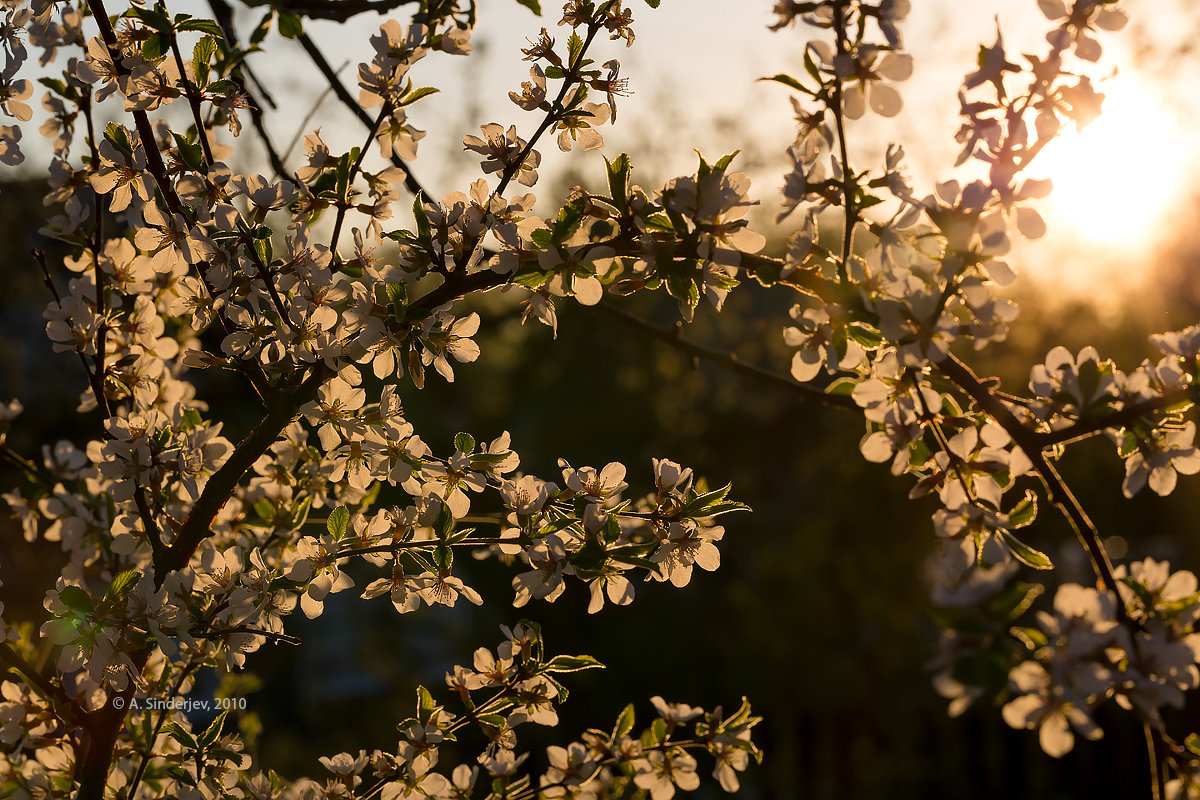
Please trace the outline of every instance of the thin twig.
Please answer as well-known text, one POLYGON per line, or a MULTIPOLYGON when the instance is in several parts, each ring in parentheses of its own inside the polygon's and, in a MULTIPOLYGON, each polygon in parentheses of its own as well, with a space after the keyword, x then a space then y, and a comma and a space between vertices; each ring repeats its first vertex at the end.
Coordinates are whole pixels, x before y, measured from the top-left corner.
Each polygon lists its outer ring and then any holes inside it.
POLYGON ((1042 451, 1042 445, 1037 433, 1021 423, 1004 403, 992 395, 988 387, 964 364, 951 354, 935 366, 975 400, 976 404, 998 423, 1032 462, 1034 470, 1044 484, 1050 499, 1067 519, 1090 557, 1095 574, 1106 590, 1112 593, 1116 601, 1119 620, 1135 631, 1137 626, 1130 618, 1121 596, 1111 563, 1105 550, 1097 527, 1087 515, 1082 506, 1042 451))
MULTIPOLYGON (((307 34, 302 32, 297 38, 299 42, 328 83, 329 87, 343 104, 366 126, 371 127, 373 132, 377 130, 378 125, 345 88, 337 74, 332 68, 319 49, 307 34)), ((408 164, 393 153, 389 161, 404 171, 404 185, 414 195, 431 196, 414 176, 408 164)))
MULTIPOLYGON (((255 101, 255 96, 249 88, 248 81, 254 83, 255 90, 265 103, 274 108, 274 101, 263 85, 257 79, 243 57, 231 72, 230 77, 238 91, 246 95, 252 125, 265 149, 269 161, 278 178, 285 179, 289 177, 283 160, 274 148, 267 130, 263 110, 255 101)), ((231 49, 236 49, 240 44, 235 30, 232 10, 224 0, 209 0, 210 7, 227 43, 231 49)))
MULTIPOLYGON (((839 145, 842 173, 842 183, 843 205, 845 211, 841 258, 837 266, 839 280, 844 283, 848 280, 848 263, 852 250, 854 229, 857 219, 857 213, 854 207, 853 181, 849 160, 843 108, 843 87, 841 78, 835 77, 832 98, 832 105, 839 145)), ((834 9, 834 24, 838 59, 846 54, 845 2, 838 2, 834 9)))
POLYGON ((1159 757, 1155 733, 1150 723, 1146 722, 1143 726, 1147 747, 1151 777, 1151 786, 1152 800, 1162 800, 1163 796, 1162 773, 1162 764, 1159 757))
MULTIPOLYGON (((140 761, 125 796, 131 798, 136 797, 136 791, 151 757, 155 742, 161 729, 171 712, 170 702, 162 711, 147 741, 147 750, 142 753, 140 761)), ((181 673, 168 696, 168 701, 173 700, 179 693, 188 676, 196 669, 197 664, 189 664, 181 673)))
MULTIPOLYGON (((75 718, 82 719, 86 712, 58 686, 52 683, 6 643, 0 641, 0 660, 18 672, 29 685, 33 689, 56 709, 67 710, 75 718)), ((68 719, 67 722, 73 724, 77 719, 68 719)))
POLYGON ((1105 415, 1079 419, 1070 426, 1038 435, 1043 447, 1069 443, 1086 438, 1109 429, 1123 428, 1145 416, 1163 410, 1180 403, 1195 400, 1197 389, 1196 385, 1166 390, 1161 396, 1131 404, 1105 415))
MULTIPOLYGON (((210 168, 214 163, 214 159, 210 144, 201 106, 201 100, 195 85, 187 74, 187 70, 179 49, 177 38, 172 30, 169 37, 171 50, 184 87, 185 95, 193 118, 205 165, 210 168)), ((166 13, 165 3, 162 7, 166 13)))
POLYGON ((848 395, 830 395, 818 388, 797 382, 791 378, 759 366, 741 361, 737 355, 696 344, 681 338, 679 326, 665 329, 654 325, 607 302, 601 302, 593 308, 625 323, 695 358, 701 359, 733 373, 750 377, 785 390, 809 400, 831 406, 859 410, 858 405, 848 395))

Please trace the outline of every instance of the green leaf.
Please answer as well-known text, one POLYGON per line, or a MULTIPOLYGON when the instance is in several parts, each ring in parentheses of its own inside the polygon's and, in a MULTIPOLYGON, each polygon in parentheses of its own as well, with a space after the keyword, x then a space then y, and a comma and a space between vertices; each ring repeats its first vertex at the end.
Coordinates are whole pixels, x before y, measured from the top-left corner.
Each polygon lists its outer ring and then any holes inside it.
POLYGON ((266 498, 261 498, 252 505, 254 510, 262 520, 269 522, 273 521, 275 516, 276 510, 274 505, 266 498))
MULTIPOLYGON (((511 282, 532 290, 539 288, 549 279, 550 273, 541 271, 537 266, 531 266, 523 269, 511 278, 511 282)), ((544 232, 549 235, 549 231, 544 232)))
POLYGON ((476 444, 474 439, 469 433, 461 432, 454 436, 454 445, 457 450, 465 454, 469 454, 473 452, 476 444))
POLYGON ((628 192, 628 183, 631 170, 631 162, 627 153, 623 153, 611 162, 605 157, 610 195, 619 210, 624 211, 626 207, 626 203, 628 192))
POLYGON ((290 39, 298 38, 303 32, 303 23, 299 16, 281 10, 278 14, 278 29, 280 34, 284 37, 290 39))
POLYGON ((633 728, 635 723, 635 713, 633 704, 631 703, 624 708, 617 720, 613 730, 613 739, 623 736, 628 735, 633 728))
POLYGON ((78 95, 76 91, 62 80, 42 77, 38 79, 39 83, 65 99, 74 101, 78 99, 78 95))
POLYGON ((780 83, 803 93, 811 95, 813 93, 808 89, 797 79, 787 74, 780 73, 773 76, 760 78, 759 81, 776 82, 780 83))
POLYGON ((454 530, 455 526, 455 519, 448 506, 445 502, 442 502, 438 515, 433 526, 439 540, 446 540, 454 530))
POLYGON ((417 718, 423 724, 428 724, 429 721, 437 707, 437 705, 431 693, 423 686, 419 686, 417 690, 417 718))
POLYGON ((181 766, 177 765, 173 765, 166 768, 166 773, 175 780, 195 788, 197 784, 195 779, 188 770, 181 766))
POLYGON ((163 57, 170 47, 170 39, 168 35, 159 33, 155 33, 148 36, 142 47, 142 55, 148 61, 155 62, 163 57))
POLYGON ((1121 578, 1121 582, 1133 590, 1138 597, 1145 609, 1150 610, 1155 608, 1156 603, 1154 595, 1145 584, 1131 577, 1121 578))
POLYGON ((656 747, 664 741, 667 735, 667 721, 663 718, 659 717, 654 720, 650 727, 643 732, 641 739, 644 748, 649 749, 656 747))
POLYGON ((883 338, 880 332, 873 327, 862 323, 854 322, 847 326, 848 336, 868 350, 873 350, 877 348, 882 344, 883 338))
POLYGON ((110 122, 106 126, 104 134, 105 139, 116 149, 128 158, 132 156, 133 147, 129 140, 125 129, 115 123, 110 122))
POLYGON ((819 69, 815 61, 812 56, 812 48, 806 46, 804 56, 804 63, 806 71, 810 76, 816 80, 819 86, 823 86, 819 69))
POLYGON ((539 16, 543 13, 538 0, 516 0, 518 4, 531 10, 535 14, 539 16))
POLYGON ((250 40, 250 45, 255 46, 262 42, 270 31, 271 23, 273 22, 275 14, 274 9, 266 12, 251 35, 250 40))
POLYGON ((587 655, 573 656, 559 655, 552 658, 545 666, 546 673, 562 673, 579 671, 589 669, 604 668, 603 664, 591 656, 587 655))
POLYGON ((1026 490, 1025 496, 1009 513, 1009 527, 1013 529, 1024 527, 1032 523, 1037 515, 1037 495, 1031 490, 1026 490))
POLYGON ((576 64, 583 51, 583 41, 576 32, 573 31, 568 41, 568 65, 572 65, 576 64))
POLYGON ((1045 570, 1053 569, 1053 563, 1045 554, 1025 544, 1007 530, 998 529, 997 533, 1004 543, 1018 560, 1034 569, 1045 570))
POLYGON ((231 709, 226 709, 219 714, 201 735, 198 740, 200 749, 206 749, 216 742, 220 736, 224 726, 225 720, 231 709))
POLYGON ((729 166, 735 157, 740 153, 740 149, 739 149, 722 157, 713 167, 713 172, 723 173, 729 166))
POLYGON ((661 0, 645 0, 648 6, 656 10, 660 5, 661 0))
POLYGON ((188 732, 181 727, 178 723, 169 722, 162 726, 162 731, 185 747, 188 751, 195 752, 199 749, 196 739, 188 732))
POLYGON ((696 496, 687 502, 680 511, 681 516, 703 516, 703 510, 709 506, 714 505, 725 499, 732 486, 731 482, 718 489, 696 496))
POLYGON ((125 600, 141 578, 141 572, 133 569, 122 572, 115 576, 105 595, 104 602, 108 604, 123 604, 125 600))
POLYGON ((213 20, 194 18, 190 18, 183 21, 177 22, 176 29, 179 31, 197 31, 205 33, 218 38, 224 38, 223 32, 219 25, 213 20))
POLYGON ((454 556, 453 555, 453 548, 446 544, 440 544, 434 548, 433 555, 435 565, 443 572, 448 571, 452 568, 454 556))
POLYGON ((751 717, 751 707, 746 697, 741 697, 741 704, 738 710, 731 716, 723 722, 720 728, 722 731, 729 730, 736 730, 742 728, 748 728, 752 727, 761 721, 761 717, 751 717))
POLYGON ((234 764, 240 764, 245 757, 244 754, 224 748, 215 748, 207 751, 207 754, 210 760, 214 760, 218 762, 230 762, 234 764))
POLYGON ((201 88, 207 87, 211 60, 216 50, 216 40, 209 36, 204 36, 197 42, 193 50, 193 66, 197 85, 201 88))
POLYGON ((347 528, 350 515, 348 509, 344 506, 339 506, 330 513, 326 523, 327 530, 334 539, 340 539, 344 534, 347 528))
POLYGON ((857 385, 859 381, 855 379, 846 377, 841 377, 829 384, 824 390, 826 394, 840 396, 850 396, 857 385))
POLYGON ((190 142, 183 135, 171 130, 172 135, 176 142, 178 152, 181 159, 189 168, 196 172, 203 173, 207 171, 203 158, 203 150, 199 144, 190 142))
POLYGON ((709 517, 713 517, 736 511, 751 511, 750 507, 742 503, 730 501, 712 504, 703 510, 702 516, 709 517))
POLYGON ((136 18, 161 33, 168 34, 172 32, 173 28, 173 24, 168 16, 152 9, 133 6, 127 11, 125 16, 136 18))
POLYGON ((181 424, 177 430, 182 431, 191 430, 203 424, 203 418, 198 410, 189 408, 184 412, 181 424))
POLYGON ((423 197, 419 192, 415 197, 412 209, 417 227, 417 235, 418 241, 422 248, 427 252, 433 252, 431 224, 423 206, 423 197))
POLYGON ((67 585, 59 593, 59 599, 68 607, 76 611, 89 612, 94 609, 93 601, 89 594, 81 587, 73 585, 67 585))
POLYGON ((396 103, 397 107, 403 107, 416 102, 424 97, 440 92, 440 89, 433 87, 420 87, 407 93, 396 103))
POLYGON ((314 494, 308 493, 298 502, 293 505, 289 517, 290 526, 294 529, 298 528, 304 524, 310 512, 314 494))
POLYGON ((996 611, 1004 618, 1011 621, 1020 617, 1031 607, 1034 600, 1044 592, 1045 588, 1042 584, 1018 582, 1006 590, 996 598, 996 611))
POLYGON ((407 291, 405 285, 399 282, 385 284, 385 291, 392 307, 394 314, 398 320, 402 320, 404 316, 404 312, 408 304, 407 291))

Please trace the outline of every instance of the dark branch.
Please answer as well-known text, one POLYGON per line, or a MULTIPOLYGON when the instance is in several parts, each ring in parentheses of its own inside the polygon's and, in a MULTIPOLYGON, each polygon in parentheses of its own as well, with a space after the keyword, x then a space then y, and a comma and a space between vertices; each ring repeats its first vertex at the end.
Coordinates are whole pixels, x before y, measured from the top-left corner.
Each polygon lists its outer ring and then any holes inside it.
POLYGON ((186 566, 199 544, 210 535, 213 520, 231 496, 241 478, 253 464, 278 438, 284 429, 296 416, 301 406, 315 398, 320 387, 330 376, 330 371, 321 364, 296 388, 289 392, 282 392, 271 399, 268 413, 243 441, 239 444, 230 457, 209 479, 204 489, 181 526, 178 537, 156 562, 155 585, 160 587, 167 574, 186 566))
POLYGON ((359 14, 368 12, 385 13, 403 5, 416 4, 419 0, 243 0, 247 6, 268 6, 294 14, 311 18, 344 21, 359 14))

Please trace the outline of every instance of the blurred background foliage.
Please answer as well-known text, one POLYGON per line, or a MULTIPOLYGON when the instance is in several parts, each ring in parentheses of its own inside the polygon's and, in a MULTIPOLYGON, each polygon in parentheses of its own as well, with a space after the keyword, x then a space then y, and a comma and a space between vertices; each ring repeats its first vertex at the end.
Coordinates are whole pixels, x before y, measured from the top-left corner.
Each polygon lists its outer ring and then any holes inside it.
MULTIPOLYGON (((718 485, 728 480, 754 513, 727 517, 719 572, 697 572, 685 590, 655 583, 639 585, 634 605, 588 616, 585 588, 574 582, 557 604, 510 608, 512 566, 460 559, 466 578, 487 600, 483 607, 434 608, 399 617, 385 600, 361 601, 352 590, 333 597, 317 622, 293 614, 287 628, 306 641, 301 647, 267 646, 249 659, 250 676, 204 675, 196 693, 247 692, 242 723, 262 764, 290 777, 318 774, 317 755, 395 746, 394 723, 410 714, 417 682, 437 690, 454 663, 469 664, 474 648, 499 642, 499 627, 527 616, 542 623, 552 652, 593 654, 609 668, 567 677, 573 694, 557 730, 525 740, 530 748, 577 736, 586 726, 608 728, 626 702, 634 700, 642 718, 651 713, 647 697, 732 709, 745 694, 765 720, 757 734, 767 758, 744 778, 744 796, 770 798, 1021 798, 1147 796, 1145 742, 1129 715, 1102 712, 1103 741, 1083 742, 1058 762, 1041 753, 1034 734, 1010 730, 986 699, 955 720, 928 680, 938 634, 930 601, 928 573, 934 542, 929 501, 907 499, 910 483, 859 457, 862 420, 852 413, 820 407, 783 389, 702 363, 602 312, 563 302, 557 340, 541 325, 522 326, 511 295, 479 297, 481 359, 458 368, 452 386, 433 376, 423 392, 403 391, 407 415, 435 452, 449 452, 453 435, 463 429, 486 441, 508 429, 525 471, 556 480, 560 456, 576 466, 625 462, 632 493, 649 486, 651 457, 675 459, 718 485)), ((1007 342, 967 358, 981 374, 1000 376, 1016 392, 1053 344, 1076 350, 1090 343, 1129 368, 1150 354, 1144 335, 1196 322, 1200 298, 1195 276, 1198 248, 1185 225, 1156 256, 1137 295, 1101 308, 1085 296, 1063 296, 1044 281, 1015 295, 1023 310, 1007 342)), ((54 246, 34 235, 42 212, 37 182, 0 186, 0 259, 6 284, 0 299, 0 400, 18 396, 27 408, 9 444, 30 456, 45 442, 93 437, 96 419, 73 412, 84 384, 75 356, 51 352, 40 316, 48 295, 29 248, 54 246)), ((1132 559, 1152 555, 1193 570, 1200 568, 1194 479, 1166 500, 1144 493, 1132 502, 1120 497, 1121 465, 1108 442, 1096 439, 1071 450, 1062 471, 1114 546, 1132 559)), ((785 374, 790 356, 778 332, 793 298, 748 283, 732 294, 723 314, 702 311, 683 336, 785 374)), ((14 520, 0 520, 0 576, 7 619, 42 622, 41 594, 59 572, 56 545, 24 542, 14 520)), ((1064 579, 1088 581, 1086 561, 1065 524, 1045 503, 1029 542, 1053 555, 1064 579)), ((251 395, 225 375, 202 375, 198 384, 236 441, 256 419, 251 395)), ((610 301, 661 328, 674 324, 675 303, 662 296, 610 301)), ((6 490, 20 481, 10 469, 0 476, 6 490)))

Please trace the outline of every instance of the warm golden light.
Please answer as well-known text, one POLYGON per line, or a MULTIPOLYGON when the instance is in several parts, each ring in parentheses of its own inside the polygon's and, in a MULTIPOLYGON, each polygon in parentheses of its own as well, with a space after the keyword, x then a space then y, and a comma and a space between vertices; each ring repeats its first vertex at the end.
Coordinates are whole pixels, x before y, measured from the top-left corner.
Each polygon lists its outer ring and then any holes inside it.
POLYGON ((1031 173, 1052 179, 1054 187, 1046 213, 1052 229, 1070 229, 1082 240, 1104 246, 1141 246, 1149 243, 1160 230, 1171 204, 1176 201, 1186 173, 1184 159, 1188 150, 1177 121, 1147 87, 1126 74, 1102 82, 1098 87, 1105 95, 1102 116, 1079 133, 1073 126, 1041 152, 1031 166, 1031 173))

